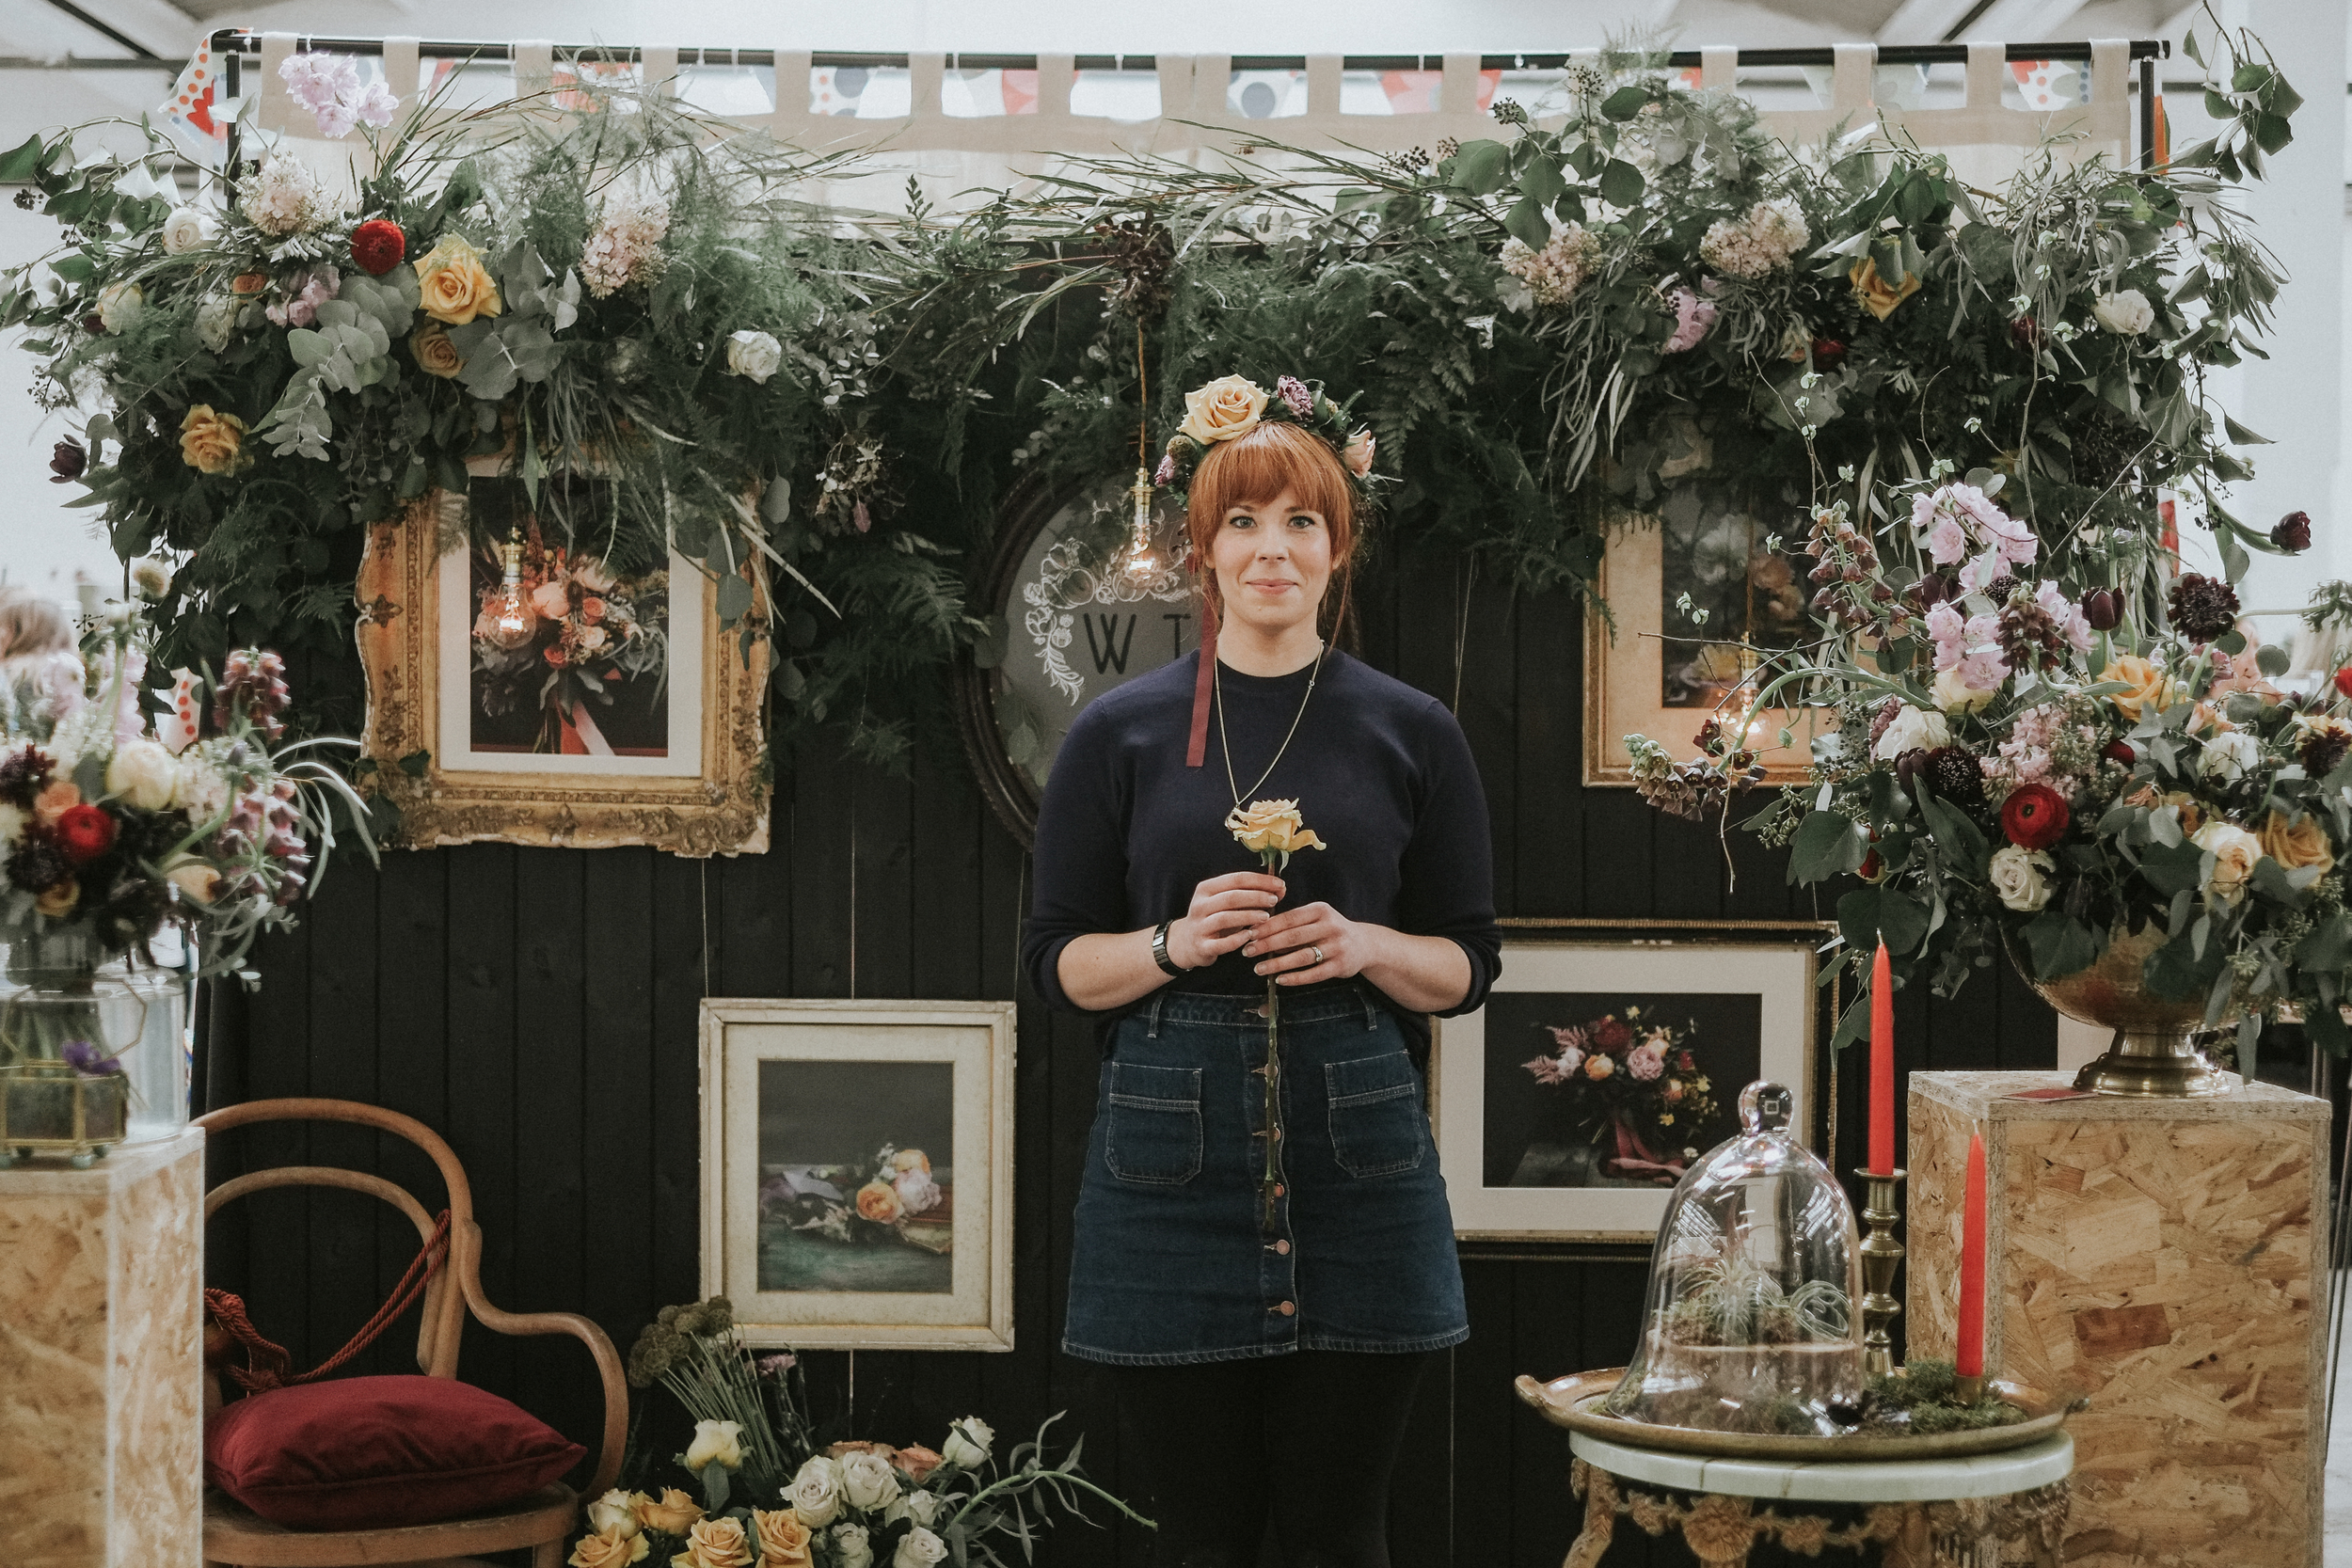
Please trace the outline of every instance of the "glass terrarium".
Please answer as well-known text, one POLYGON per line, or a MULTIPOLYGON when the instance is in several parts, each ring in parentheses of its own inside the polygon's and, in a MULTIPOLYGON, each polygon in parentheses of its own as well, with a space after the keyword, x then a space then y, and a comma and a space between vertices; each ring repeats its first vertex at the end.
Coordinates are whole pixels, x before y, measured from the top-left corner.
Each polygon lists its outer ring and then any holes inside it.
POLYGON ((1781 1085, 1756 1082, 1739 1099, 1742 1131, 1684 1174, 1671 1197, 1653 1257, 1642 1338, 1634 1358, 1603 1407, 1612 1415, 1652 1424, 1726 1432, 1836 1436, 1851 1430, 1862 1417, 1863 1354, 1857 1320, 1861 1290, 1858 1233, 1851 1203, 1828 1168, 1788 1132, 1793 1098, 1781 1085))

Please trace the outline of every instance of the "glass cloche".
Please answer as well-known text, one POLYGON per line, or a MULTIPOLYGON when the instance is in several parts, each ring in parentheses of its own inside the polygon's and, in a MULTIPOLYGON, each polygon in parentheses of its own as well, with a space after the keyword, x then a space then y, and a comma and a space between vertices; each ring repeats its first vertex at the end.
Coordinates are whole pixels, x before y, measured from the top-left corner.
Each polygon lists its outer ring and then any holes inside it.
POLYGON ((1858 1313, 1861 1291, 1858 1234, 1852 1205, 1828 1168, 1788 1132, 1794 1098, 1780 1085, 1759 1081, 1740 1095, 1742 1133, 1720 1146, 1684 1175, 1672 1194, 1653 1257, 1642 1339, 1631 1364, 1602 1407, 1614 1416, 1654 1424, 1728 1432, 1839 1435, 1858 1421, 1864 1383, 1858 1313))

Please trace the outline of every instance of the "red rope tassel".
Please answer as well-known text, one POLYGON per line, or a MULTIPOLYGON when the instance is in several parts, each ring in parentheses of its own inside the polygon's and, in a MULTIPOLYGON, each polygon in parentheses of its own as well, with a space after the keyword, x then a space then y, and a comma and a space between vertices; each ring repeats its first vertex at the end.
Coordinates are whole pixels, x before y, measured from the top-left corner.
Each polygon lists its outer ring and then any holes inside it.
POLYGON ((446 1254, 452 1214, 444 1209, 425 1244, 386 1303, 343 1348, 310 1372, 289 1377, 291 1358, 287 1351, 262 1336, 252 1323, 241 1297, 230 1291, 210 1288, 204 1291, 205 1303, 218 1328, 246 1348, 247 1367, 228 1369, 231 1378, 250 1392, 310 1383, 333 1372, 361 1354, 420 1299, 446 1254))

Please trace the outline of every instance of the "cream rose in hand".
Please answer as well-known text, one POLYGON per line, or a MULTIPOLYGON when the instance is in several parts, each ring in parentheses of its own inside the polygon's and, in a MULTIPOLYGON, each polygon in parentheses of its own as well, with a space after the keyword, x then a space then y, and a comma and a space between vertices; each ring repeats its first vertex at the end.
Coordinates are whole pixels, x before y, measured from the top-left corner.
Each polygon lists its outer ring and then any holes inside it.
POLYGON ((1186 416, 1177 432, 1205 448, 1218 441, 1233 439, 1257 427, 1269 400, 1268 392, 1240 375, 1229 375, 1185 394, 1186 416))
POLYGON ((1993 889, 2007 908, 2021 912, 2038 911, 2046 905, 2052 892, 2047 874, 2055 870, 2055 860, 2045 851, 2026 849, 2016 845, 2005 846, 1992 855, 1988 872, 1993 889))
POLYGON ((2217 819, 2206 822, 2191 835, 2191 842, 2214 856, 2214 865, 2204 889, 2224 903, 2234 904, 2243 898, 2256 861, 2263 857, 2263 847, 2254 834, 2231 823, 2217 819))
POLYGON ((965 1469, 975 1468, 988 1462, 993 1448, 993 1433, 990 1425, 977 1417, 967 1417, 952 1424, 943 1453, 947 1462, 965 1469))
POLYGON ((886 1456, 868 1451, 851 1451, 839 1460, 842 1495, 851 1507, 867 1512, 881 1509, 900 1495, 900 1486, 886 1456))
POLYGON ((713 1463, 730 1470, 739 1468, 742 1459, 739 1441, 741 1425, 735 1421, 704 1420, 697 1423, 694 1436, 684 1456, 684 1464, 688 1469, 698 1473, 713 1463))
POLYGON ((941 1538, 928 1528, 918 1526, 900 1540, 893 1559, 892 1568, 930 1568, 945 1560, 948 1550, 941 1538))
POLYGON ((841 1502, 838 1466, 833 1459, 819 1455, 811 1458, 803 1464, 785 1490, 785 1497, 801 1519, 811 1527, 819 1528, 833 1522, 838 1513, 841 1502))
POLYGON ((1303 823, 1303 816, 1295 800, 1257 800, 1246 808, 1235 807, 1224 823, 1245 847, 1263 855, 1279 855, 1285 859, 1293 852, 1309 848, 1321 849, 1327 847, 1303 823))
POLYGON ((775 338, 766 332, 753 329, 742 329, 730 334, 726 343, 725 365, 727 372, 762 384, 780 367, 782 356, 781 345, 775 338))
POLYGON ((161 232, 163 247, 167 254, 182 255, 210 244, 216 230, 213 218, 203 210, 190 206, 182 206, 173 210, 166 220, 161 232))

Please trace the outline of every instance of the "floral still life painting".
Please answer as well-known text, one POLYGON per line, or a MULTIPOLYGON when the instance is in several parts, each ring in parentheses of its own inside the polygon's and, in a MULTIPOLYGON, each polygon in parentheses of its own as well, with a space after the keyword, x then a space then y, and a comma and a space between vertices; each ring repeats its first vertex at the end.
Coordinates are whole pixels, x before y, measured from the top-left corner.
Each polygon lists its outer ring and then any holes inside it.
POLYGON ((1710 1137, 1722 1113, 1693 1048, 1699 1028, 1692 1019, 1675 1023, 1661 1008, 1632 1005, 1577 1023, 1542 1025, 1548 1038, 1545 1052, 1521 1065, 1537 1085, 1558 1092, 1550 1099, 1554 1115, 1563 1110, 1591 1155, 1576 1145, 1530 1144, 1506 1185, 1556 1185, 1566 1171, 1597 1171, 1600 1178, 1669 1186, 1682 1176, 1701 1129, 1710 1137))
POLYGON ((477 544, 472 556, 472 586, 478 612, 471 630, 471 738, 473 751, 660 757, 668 754, 668 573, 665 569, 621 577, 594 555, 547 544, 534 519, 527 532, 517 527, 503 542, 477 544))
POLYGON ((758 1289, 768 1291, 949 1291, 953 1244, 952 1067, 946 1063, 812 1062, 761 1062, 761 1149, 758 1220, 758 1289))

